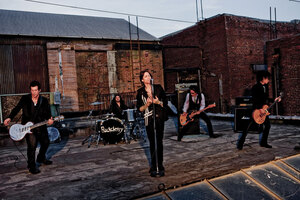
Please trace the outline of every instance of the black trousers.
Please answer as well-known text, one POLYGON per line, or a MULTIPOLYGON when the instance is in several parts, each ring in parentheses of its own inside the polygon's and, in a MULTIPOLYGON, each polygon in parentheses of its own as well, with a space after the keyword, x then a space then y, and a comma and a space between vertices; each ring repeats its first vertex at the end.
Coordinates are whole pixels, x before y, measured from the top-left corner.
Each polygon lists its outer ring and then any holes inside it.
MULTIPOLYGON (((157 161, 159 170, 163 170, 163 146, 164 128, 164 120, 161 120, 157 119, 156 122, 156 130, 157 148, 157 155, 158 159, 157 161)), ((151 121, 150 119, 147 127, 146 125, 146 129, 148 138, 150 145, 151 164, 151 168, 153 169, 157 169, 156 162, 155 141, 155 136, 153 124, 153 118, 151 121)))
POLYGON ((46 154, 50 141, 48 135, 47 129, 43 129, 43 131, 39 132, 35 132, 31 134, 27 134, 26 136, 27 148, 28 168, 35 168, 36 164, 35 160, 35 156, 37 145, 38 141, 39 142, 41 146, 40 147, 39 153, 37 157, 37 161, 39 162, 43 162, 46 158, 46 154))
MULTIPOLYGON (((205 112, 202 112, 198 115, 194 116, 195 120, 198 124, 200 121, 201 120, 196 120, 196 119, 200 119, 201 118, 206 124, 208 129, 208 133, 210 137, 213 137, 214 135, 213 131, 212 124, 209 118, 205 112)), ((183 135, 187 132, 185 131, 189 128, 189 124, 185 126, 182 129, 180 135, 181 133, 181 137, 183 137, 183 135)), ((191 121, 190 123, 192 123, 191 121)))
POLYGON ((267 144, 268 137, 270 129, 270 123, 269 116, 267 116, 264 122, 265 123, 263 123, 259 125, 256 123, 252 117, 251 118, 250 122, 249 122, 248 126, 245 126, 243 131, 239 136, 237 141, 237 145, 238 147, 242 147, 245 141, 248 131, 249 130, 251 126, 259 126, 259 133, 261 133, 259 141, 259 144, 263 146, 267 144))

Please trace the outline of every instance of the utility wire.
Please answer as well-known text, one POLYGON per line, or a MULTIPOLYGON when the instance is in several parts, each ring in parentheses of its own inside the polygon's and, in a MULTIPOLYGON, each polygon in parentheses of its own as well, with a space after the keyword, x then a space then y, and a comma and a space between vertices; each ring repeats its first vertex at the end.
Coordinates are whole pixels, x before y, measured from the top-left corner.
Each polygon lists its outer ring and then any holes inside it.
POLYGON ((300 0, 289 0, 291 1, 300 3, 300 0))
POLYGON ((68 5, 59 4, 46 2, 33 0, 24 0, 26 1, 36 3, 51 5, 56 6, 72 8, 76 9, 85 10, 100 12, 108 13, 112 14, 116 14, 130 16, 134 16, 144 18, 154 19, 159 20, 172 21, 186 23, 195 23, 197 22, 181 20, 165 18, 155 17, 148 16, 142 15, 138 15, 126 13, 110 11, 103 10, 80 7, 68 5))

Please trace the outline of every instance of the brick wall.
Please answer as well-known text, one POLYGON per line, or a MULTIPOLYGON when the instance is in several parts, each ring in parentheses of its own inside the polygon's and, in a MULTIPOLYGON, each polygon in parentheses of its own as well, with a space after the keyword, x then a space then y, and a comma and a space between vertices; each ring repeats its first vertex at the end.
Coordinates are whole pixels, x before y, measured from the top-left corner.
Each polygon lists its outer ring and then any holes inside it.
POLYGON ((285 115, 300 115, 300 62, 300 36, 299 34, 296 36, 280 39, 267 42, 267 57, 268 67, 273 69, 275 73, 277 69, 279 73, 278 82, 278 91, 284 93, 284 95, 281 103, 279 104, 282 112, 285 115))

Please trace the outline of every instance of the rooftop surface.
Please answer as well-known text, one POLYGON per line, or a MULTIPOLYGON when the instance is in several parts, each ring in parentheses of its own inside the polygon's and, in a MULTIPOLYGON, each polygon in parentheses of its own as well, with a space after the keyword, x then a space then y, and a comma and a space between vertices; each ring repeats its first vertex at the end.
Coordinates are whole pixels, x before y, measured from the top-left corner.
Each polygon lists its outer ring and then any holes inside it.
MULTIPOLYGON (((120 142, 116 144, 104 144, 100 142, 98 146, 94 141, 88 149, 88 142, 82 145, 82 141, 87 137, 77 132, 61 131, 62 141, 50 144, 47 155, 54 163, 49 166, 40 166, 41 173, 36 175, 29 174, 26 168, 26 161, 22 154, 26 155, 26 143, 18 145, 18 149, 14 146, 0 147, 0 199, 135 199, 139 198, 152 199, 181 199, 185 197, 192 200, 190 195, 196 193, 186 192, 196 187, 207 187, 208 182, 222 185, 223 178, 235 174, 239 181, 244 182, 245 175, 249 173, 251 167, 259 173, 262 166, 268 168, 271 161, 277 162, 286 161, 295 157, 299 157, 300 151, 294 150, 294 146, 299 145, 300 139, 300 126, 277 124, 272 124, 269 136, 269 143, 274 147, 270 149, 260 147, 258 143, 258 134, 253 132, 248 134, 243 150, 237 150, 235 145, 238 135, 233 129, 233 122, 226 120, 212 120, 214 131, 219 137, 210 139, 203 128, 201 134, 184 136, 181 142, 177 142, 176 118, 171 117, 166 123, 164 141, 164 155, 165 177, 150 177, 148 172, 149 168, 149 143, 142 138, 137 140, 131 140, 130 143, 120 142), (161 192, 158 186, 164 186, 165 191, 161 192)), ((287 192, 282 192, 284 199, 299 199, 299 169, 294 172, 298 177, 293 182, 296 189, 294 196, 287 192)), ((231 192, 237 196, 228 196, 232 199, 241 199, 247 188, 238 187, 231 192)), ((277 198, 267 193, 266 199, 275 199, 277 198)), ((94 129, 88 129, 86 133, 94 133, 94 129)), ((245 177, 250 184, 255 180, 245 177)), ((254 189, 251 193, 254 197, 262 193, 253 193, 254 189)), ((215 199, 229 198, 226 195, 215 199)), ((96 124, 92 120, 91 125, 96 124)))

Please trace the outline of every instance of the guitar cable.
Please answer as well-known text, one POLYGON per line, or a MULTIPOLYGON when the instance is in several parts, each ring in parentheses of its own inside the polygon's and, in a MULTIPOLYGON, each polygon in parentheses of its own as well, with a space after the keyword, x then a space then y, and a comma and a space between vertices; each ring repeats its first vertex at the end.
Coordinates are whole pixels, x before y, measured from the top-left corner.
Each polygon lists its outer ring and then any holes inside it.
MULTIPOLYGON (((26 161, 27 162, 28 161, 24 154, 22 152, 19 148, 14 140, 12 140, 15 146, 20 153, 24 158, 26 161)), ((17 161, 19 160, 19 156, 16 156, 15 162, 14 163, 14 167, 18 169, 22 169, 20 168, 18 168, 17 165, 17 161)), ((18 122, 19 121, 22 116, 22 115, 15 121, 18 122)))
MULTIPOLYGON (((26 161, 28 161, 24 154, 22 152, 16 144, 16 143, 17 142, 13 141, 14 144, 18 151, 19 151, 26 161)), ((17 165, 16 166, 18 159, 19 161, 19 156, 16 156, 15 162, 14 163, 14 167, 18 169, 22 169, 20 168, 18 168, 17 165)))

